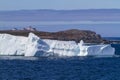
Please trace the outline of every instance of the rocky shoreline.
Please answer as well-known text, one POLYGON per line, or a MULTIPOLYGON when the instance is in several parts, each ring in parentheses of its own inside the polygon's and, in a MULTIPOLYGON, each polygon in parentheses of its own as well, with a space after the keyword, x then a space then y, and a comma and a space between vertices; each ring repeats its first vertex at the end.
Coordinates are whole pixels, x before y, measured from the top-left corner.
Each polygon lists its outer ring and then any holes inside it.
POLYGON ((104 39, 98 34, 95 33, 95 32, 88 30, 81 30, 75 29, 71 29, 69 30, 62 31, 56 32, 49 32, 37 31, 23 30, 1 30, 0 33, 1 34, 5 33, 14 35, 19 36, 29 36, 27 35, 31 32, 35 34, 41 38, 44 39, 52 39, 57 40, 72 41, 76 41, 77 43, 81 40, 82 40, 87 43, 108 43, 110 42, 104 39))

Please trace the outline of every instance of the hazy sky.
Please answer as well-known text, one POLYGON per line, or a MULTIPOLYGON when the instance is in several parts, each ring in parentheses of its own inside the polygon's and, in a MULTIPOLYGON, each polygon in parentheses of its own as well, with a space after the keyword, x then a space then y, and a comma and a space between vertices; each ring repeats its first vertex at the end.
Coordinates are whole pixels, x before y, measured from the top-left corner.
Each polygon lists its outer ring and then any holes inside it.
MULTIPOLYGON (((55 9, 59 10, 64 9, 64 10, 71 9, 112 9, 110 8, 120 9, 120 0, 0 0, 0 10, 20 10, 25 9, 23 10, 28 9, 55 9)), ((78 28, 80 29, 90 29, 97 32, 98 33, 99 33, 103 36, 120 36, 120 29, 119 25, 116 24, 115 26, 113 25, 109 26, 111 25, 101 26, 103 25, 97 26, 91 25, 94 27, 86 27, 84 26, 78 28)), ((43 27, 43 29, 47 30, 46 29, 46 28, 43 27)), ((58 28, 56 27, 55 29, 57 30, 58 28)), ((70 27, 68 28, 72 28, 74 27, 70 27)))
POLYGON ((94 9, 98 8, 96 9, 100 8, 98 9, 103 8, 120 8, 120 0, 0 0, 0 10, 13 10, 28 9, 94 9))

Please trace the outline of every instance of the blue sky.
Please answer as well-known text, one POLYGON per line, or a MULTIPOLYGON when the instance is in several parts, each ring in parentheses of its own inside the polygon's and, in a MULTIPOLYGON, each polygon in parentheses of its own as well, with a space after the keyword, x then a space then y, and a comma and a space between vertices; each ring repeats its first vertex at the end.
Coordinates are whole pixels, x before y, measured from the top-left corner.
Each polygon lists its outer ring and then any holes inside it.
POLYGON ((28 9, 98 9, 102 8, 104 9, 108 8, 106 9, 111 8, 118 8, 116 9, 120 8, 120 0, 0 0, 0 10, 13 10, 28 9))

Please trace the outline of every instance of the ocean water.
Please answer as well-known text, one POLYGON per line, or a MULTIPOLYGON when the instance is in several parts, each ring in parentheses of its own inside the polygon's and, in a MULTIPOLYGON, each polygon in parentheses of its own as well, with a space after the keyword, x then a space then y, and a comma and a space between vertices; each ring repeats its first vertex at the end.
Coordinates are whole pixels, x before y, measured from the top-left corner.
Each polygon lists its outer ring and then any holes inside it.
POLYGON ((27 60, 22 59, 26 57, 24 57, 20 59, 1 59, 0 62, 0 80, 120 80, 120 75, 119 77, 120 71, 120 62, 119 64, 120 58, 118 57, 101 58, 89 57, 80 57, 62 58, 51 58, 53 57, 45 58, 39 58, 35 60, 31 60, 27 59, 27 60))
POLYGON ((116 41, 120 41, 120 37, 103 37, 104 39, 109 40, 116 41))

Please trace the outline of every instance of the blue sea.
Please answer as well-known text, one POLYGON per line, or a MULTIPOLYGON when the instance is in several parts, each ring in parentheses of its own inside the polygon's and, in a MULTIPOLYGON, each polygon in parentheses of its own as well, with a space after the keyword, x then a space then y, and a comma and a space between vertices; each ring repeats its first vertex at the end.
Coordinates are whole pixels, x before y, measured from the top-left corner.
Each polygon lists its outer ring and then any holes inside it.
POLYGON ((119 57, 110 57, 106 58, 94 57, 76 57, 64 58, 46 57, 42 57, 34 59, 31 58, 26 60, 25 57, 20 57, 22 58, 17 57, 13 59, 12 59, 9 57, 5 57, 5 59, 2 58, 0 61, 0 80, 120 80, 120 61, 119 63, 120 59, 119 57), (20 59, 17 59, 18 58, 20 59))
MULTIPOLYGON (((115 54, 119 56, 113 57, 32 57, 14 56, 0 56, 0 80, 120 80, 120 44, 111 44, 116 50, 115 54)), ((98 24, 100 23, 94 24, 87 24, 87 26, 85 22, 85 24, 65 24, 61 23, 53 24, 49 23, 48 25, 44 25, 47 23, 41 23, 39 26, 39 23, 35 23, 35 25, 31 25, 34 23, 22 23, 24 22, 19 23, 13 22, 14 23, 8 22, 9 23, 4 22, 0 22, 0 28, 1 30, 10 29, 16 27, 19 29, 23 28, 30 25, 37 28, 37 29, 45 31, 52 31, 68 29, 72 27, 72 28, 83 29, 89 29, 94 31, 95 30, 96 30, 98 26, 101 30, 100 35, 101 34, 102 34, 101 32, 104 32, 101 27, 109 26, 113 27, 114 26, 118 27, 120 24, 120 23, 112 24, 98 24), (48 27, 49 24, 49 29, 48 27), (80 27, 81 26, 83 27, 80 27)), ((118 37, 110 37, 105 39, 114 40, 120 40, 120 38, 118 37)))

